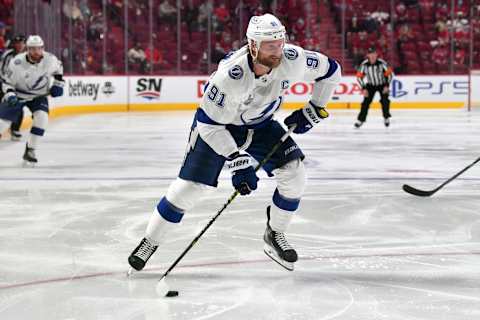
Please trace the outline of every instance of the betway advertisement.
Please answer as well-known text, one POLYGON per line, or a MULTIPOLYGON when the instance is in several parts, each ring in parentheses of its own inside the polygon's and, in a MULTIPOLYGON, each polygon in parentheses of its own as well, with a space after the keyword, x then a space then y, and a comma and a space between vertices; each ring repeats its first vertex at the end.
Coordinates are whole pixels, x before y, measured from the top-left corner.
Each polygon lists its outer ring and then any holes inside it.
MULTIPOLYGON (((81 76, 77 77, 66 77, 65 93, 63 97, 55 99, 52 104, 57 107, 69 106, 122 105, 128 110, 140 110, 144 106, 146 110, 165 109, 192 109, 197 107, 203 95, 204 86, 208 80, 208 76, 135 76, 129 77, 119 76, 104 77, 100 76, 88 77, 81 76)), ((467 101, 468 93, 468 76, 396 76, 390 86, 390 92, 393 107, 401 108, 405 106, 417 108, 428 107, 460 107, 467 101)), ((354 76, 345 76, 337 87, 332 98, 332 105, 341 108, 357 107, 363 99, 360 88, 354 76)), ((285 91, 285 104, 288 105, 308 102, 314 84, 300 81, 287 84, 285 91)), ((374 101, 379 99, 378 93, 374 101)))
POLYGON ((128 101, 127 87, 128 79, 125 77, 88 76, 70 77, 65 77, 64 96, 53 99, 51 104, 54 106, 90 106, 110 104, 126 104, 128 101))

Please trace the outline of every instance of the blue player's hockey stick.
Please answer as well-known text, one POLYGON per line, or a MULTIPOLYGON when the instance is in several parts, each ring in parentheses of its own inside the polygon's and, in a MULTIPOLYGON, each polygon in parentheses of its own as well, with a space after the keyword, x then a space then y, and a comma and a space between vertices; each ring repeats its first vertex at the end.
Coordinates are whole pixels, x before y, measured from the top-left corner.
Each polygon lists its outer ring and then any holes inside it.
MULTIPOLYGON (((162 276, 158 281, 162 281, 190 250, 220 215, 233 201, 240 193, 236 189, 223 206, 210 220, 207 224, 200 232, 191 242, 187 247, 182 253, 173 263, 162 276)), ((296 125, 289 127, 289 129, 272 148, 271 150, 265 157, 255 168, 256 173, 261 167, 267 163, 267 162, 277 150, 285 141, 291 134, 296 127, 296 125)))

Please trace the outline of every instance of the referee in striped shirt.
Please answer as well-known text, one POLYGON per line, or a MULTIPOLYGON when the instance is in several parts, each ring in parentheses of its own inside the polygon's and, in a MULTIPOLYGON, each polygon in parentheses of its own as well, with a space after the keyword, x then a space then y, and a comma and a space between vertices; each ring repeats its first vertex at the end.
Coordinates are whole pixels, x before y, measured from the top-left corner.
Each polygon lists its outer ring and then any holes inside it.
POLYGON ((358 81, 362 89, 362 92, 364 99, 361 105, 361 109, 354 126, 359 129, 366 120, 369 108, 376 92, 378 91, 381 97, 380 102, 382 106, 382 110, 384 119, 384 123, 387 128, 390 124, 390 113, 389 86, 393 76, 393 71, 383 59, 379 59, 375 47, 370 47, 367 51, 367 58, 361 64, 356 75, 358 81))

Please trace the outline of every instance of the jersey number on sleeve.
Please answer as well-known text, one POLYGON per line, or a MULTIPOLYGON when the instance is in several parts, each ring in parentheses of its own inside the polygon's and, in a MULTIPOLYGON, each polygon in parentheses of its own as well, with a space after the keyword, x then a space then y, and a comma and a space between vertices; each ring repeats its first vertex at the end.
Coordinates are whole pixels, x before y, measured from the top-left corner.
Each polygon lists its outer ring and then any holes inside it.
POLYGON ((207 94, 208 99, 215 103, 218 107, 222 108, 224 107, 225 95, 223 92, 219 92, 219 89, 214 85, 213 84, 210 88, 210 89, 207 94))
POLYGON ((312 55, 313 56, 307 56, 306 59, 306 64, 308 68, 314 69, 318 68, 319 62, 318 58, 317 57, 312 55))

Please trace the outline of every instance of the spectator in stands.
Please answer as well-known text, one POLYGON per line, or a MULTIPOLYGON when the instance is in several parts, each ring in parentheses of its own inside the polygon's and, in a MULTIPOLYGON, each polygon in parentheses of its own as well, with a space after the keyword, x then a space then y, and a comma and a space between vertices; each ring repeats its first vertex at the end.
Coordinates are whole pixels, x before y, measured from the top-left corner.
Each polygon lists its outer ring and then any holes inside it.
POLYGON ((401 2, 395 6, 395 21, 396 25, 399 25, 407 23, 408 18, 406 6, 401 2))
POLYGON ((137 66, 137 71, 141 73, 145 73, 146 71, 147 64, 146 55, 144 51, 141 46, 141 44, 137 42, 134 47, 131 48, 128 52, 128 57, 129 63, 134 65, 137 66))
POLYGON ((208 17, 209 13, 213 12, 213 4, 209 1, 205 2, 203 2, 199 7, 198 22, 200 31, 205 31, 207 27, 207 25, 208 17))
POLYGON ((437 32, 437 37, 438 41, 447 42, 449 41, 450 35, 449 31, 445 22, 443 21, 437 21, 437 22, 435 25, 437 32))
POLYGON ((350 24, 348 28, 348 31, 353 32, 359 32, 360 30, 360 25, 359 20, 356 13, 353 13, 353 15, 350 21, 350 24))
POLYGON ((78 21, 83 20, 82 12, 79 7, 76 1, 72 2, 73 1, 65 1, 63 5, 63 12, 65 16, 71 19, 75 22, 78 21))
POLYGON ((224 50, 219 42, 217 42, 216 41, 214 50, 212 50, 212 53, 211 62, 217 64, 223 59, 226 54, 225 50, 224 50))
POLYGON ((414 40, 415 37, 411 28, 408 24, 404 24, 400 26, 397 33, 397 40, 400 44, 414 40))
POLYGON ((177 17, 177 11, 176 7, 172 5, 169 1, 170 0, 164 0, 159 6, 159 17, 161 22, 165 22, 169 25, 172 25, 176 23, 177 17))
POLYGON ((109 18, 107 19, 119 25, 123 25, 124 21, 123 22, 124 4, 124 0, 107 0, 107 11, 109 14, 109 18))
POLYGON ((299 18, 293 25, 291 29, 295 39, 296 39, 296 41, 301 43, 305 38, 306 26, 305 20, 301 18, 299 18))
POLYGON ((229 21, 230 19, 230 14, 224 3, 221 3, 220 6, 215 9, 213 19, 214 17, 213 25, 214 23, 214 29, 217 31, 223 31, 226 25, 229 21))
POLYGON ((443 41, 439 41, 438 45, 435 47, 432 53, 432 59, 438 70, 442 70, 444 71, 448 69, 448 61, 449 51, 446 45, 443 41))
POLYGON ((459 47, 458 46, 455 50, 454 59, 454 65, 459 66, 465 66, 466 58, 466 52, 463 48, 459 47))
POLYGON ((5 43, 6 27, 4 23, 0 21, 0 55, 5 49, 5 43))
POLYGON ((187 26, 187 29, 189 33, 189 37, 191 38, 192 32, 197 30, 198 28, 198 18, 199 12, 198 8, 193 2, 193 0, 188 0, 188 4, 183 8, 183 11, 182 20, 186 22, 187 26))
POLYGON ((435 20, 440 21, 445 21, 447 20, 450 13, 450 9, 449 11, 448 6, 446 3, 440 3, 440 1, 437 5, 437 8, 435 14, 435 20))
POLYGON ((96 40, 103 39, 104 27, 104 22, 102 12, 98 12, 97 14, 91 16, 90 18, 90 22, 88 26, 87 39, 90 40, 96 40))
POLYGON ((232 42, 232 36, 230 31, 226 30, 223 32, 222 33, 221 38, 219 42, 224 51, 228 53, 230 50, 231 52, 232 42))
POLYGON ((164 66, 164 61, 163 54, 162 52, 158 50, 156 46, 153 46, 153 50, 151 51, 150 45, 145 51, 145 55, 147 63, 147 66, 152 69, 155 70, 164 66))
POLYGON ((375 10, 370 16, 372 16, 370 17, 377 21, 378 25, 382 25, 389 21, 389 17, 390 17, 389 13, 386 12, 381 10, 381 8, 377 8, 376 12, 375 10))

